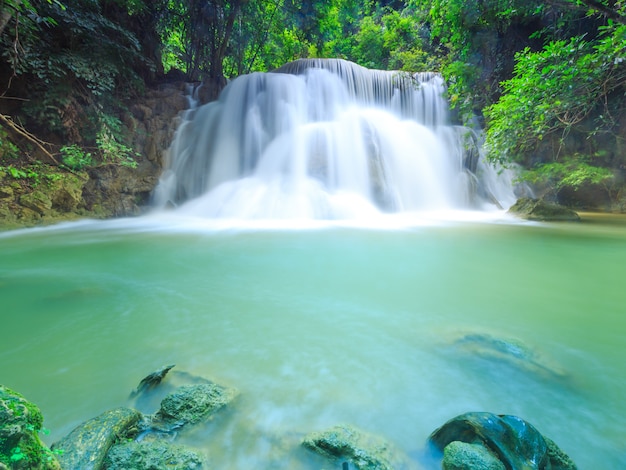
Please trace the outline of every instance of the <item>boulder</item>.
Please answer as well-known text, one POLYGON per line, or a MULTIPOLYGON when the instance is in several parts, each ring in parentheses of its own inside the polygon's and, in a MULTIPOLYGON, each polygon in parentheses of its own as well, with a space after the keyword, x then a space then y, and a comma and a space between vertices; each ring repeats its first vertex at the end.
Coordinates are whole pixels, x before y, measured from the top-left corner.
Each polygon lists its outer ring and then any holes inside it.
POLYGON ((190 424, 194 424, 207 419, 213 414, 233 401, 238 394, 236 389, 225 387, 211 382, 199 384, 182 386, 168 395, 162 400, 160 408, 152 418, 150 427, 159 431, 169 432, 190 424))
POLYGON ((145 442, 135 442, 131 441, 118 444, 113 446, 109 451, 105 460, 105 468, 108 470, 125 470, 129 469, 138 470, 199 470, 203 468, 203 459, 199 454, 183 446, 163 441, 145 442))
POLYGON ((43 417, 38 407, 27 400, 20 394, 0 385, 0 468, 10 468, 14 470, 26 469, 31 470, 59 470, 60 466, 54 455, 41 441, 38 434, 42 429, 43 417))
POLYGON ((508 213, 524 219, 536 221, 580 221, 579 215, 574 211, 558 204, 550 203, 544 200, 533 199, 529 198, 520 198, 514 205, 509 208, 508 213))
POLYGON ((495 455, 482 445, 478 445, 466 443, 459 441, 453 441, 444 448, 443 460, 442 465, 443 470, 507 470, 504 465, 495 455))
POLYGON ((324 431, 311 433, 304 438, 302 445, 306 448, 333 461, 348 462, 352 463, 357 470, 390 470, 402 468, 414 468, 406 456, 389 443, 380 437, 369 434, 348 425, 338 425, 324 431))
POLYGON ((105 457, 114 443, 135 432, 136 426, 141 418, 141 413, 135 410, 127 408, 118 408, 106 412, 81 424, 68 435, 53 445, 53 450, 59 453, 59 460, 63 470, 101 470, 105 457))
POLYGON ((571 461, 553 442, 549 445, 542 435, 529 423, 517 417, 509 415, 496 415, 485 412, 471 412, 453 418, 431 434, 429 441, 437 450, 445 452, 447 446, 456 441, 482 446, 497 457, 507 469, 542 470, 554 468, 554 465, 561 465, 555 468, 575 470, 576 466, 571 461), (567 467, 563 466, 563 461, 572 466, 567 467))

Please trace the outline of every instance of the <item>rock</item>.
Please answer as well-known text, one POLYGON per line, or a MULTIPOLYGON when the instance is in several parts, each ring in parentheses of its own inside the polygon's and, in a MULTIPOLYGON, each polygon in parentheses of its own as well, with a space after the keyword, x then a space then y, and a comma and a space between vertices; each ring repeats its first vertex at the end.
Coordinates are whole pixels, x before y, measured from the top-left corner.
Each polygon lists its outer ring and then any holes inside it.
POLYGON ((54 181, 50 182, 48 193, 52 203, 52 208, 62 213, 75 211, 82 202, 82 193, 83 187, 87 181, 88 177, 86 173, 75 174, 70 173, 62 175, 63 177, 54 181))
POLYGON ((38 434, 42 429, 43 417, 38 407, 27 400, 20 394, 0 385, 0 468, 10 468, 14 470, 28 469, 33 470, 59 470, 60 466, 53 453, 40 440, 38 434))
POLYGON ((542 470, 549 469, 553 458, 562 462, 570 459, 557 447, 549 451, 547 442, 539 432, 529 423, 517 417, 509 415, 496 415, 485 412, 471 412, 453 418, 431 434, 429 440, 438 450, 443 451, 451 442, 459 441, 471 444, 481 445, 494 454, 504 464, 507 469, 542 470))
POLYGON ((444 453, 442 465, 443 470, 506 470, 504 464, 492 453, 486 448, 480 445, 476 445, 457 441, 453 441, 444 448, 444 453))
POLYGON ((19 202, 22 206, 32 210, 36 212, 40 215, 44 215, 49 212, 52 207, 52 202, 47 194, 37 190, 30 193, 24 194, 19 198, 19 202))
POLYGON ((539 377, 555 380, 563 380, 567 378, 567 374, 556 365, 546 359, 527 345, 516 339, 498 337, 485 333, 467 333, 454 341, 453 345, 465 354, 470 354, 490 361, 508 365, 526 373, 539 377))
POLYGON ((164 378, 167 374, 175 365, 171 365, 169 366, 165 366, 158 370, 150 374, 141 380, 137 388, 131 393, 131 398, 139 394, 147 391, 159 385, 164 378))
POLYGON ((576 470, 577 467, 570 457, 559 448, 554 441, 545 436, 544 436, 548 449, 548 453, 551 464, 551 470, 576 470))
POLYGON ((528 220, 539 221, 580 221, 580 216, 574 211, 561 205, 545 202, 547 201, 528 198, 521 198, 507 211, 509 213, 528 220))
POLYGON ((12 198, 14 195, 13 187, 12 189, 10 186, 4 185, 6 186, 0 186, 0 199, 5 198, 12 198))
POLYGON ((162 400, 160 408, 152 419, 151 427, 159 431, 169 432, 187 425, 197 423, 208 418, 213 414, 233 401, 238 394, 236 389, 224 387, 212 382, 201 384, 182 386, 162 400))
POLYGON ((325 431, 312 433, 306 436, 302 442, 304 447, 325 457, 332 460, 349 461, 359 470, 389 470, 403 468, 411 468, 407 457, 397 450, 389 443, 377 436, 371 435, 348 425, 338 425, 325 431))
POLYGON ((104 459, 111 446, 118 440, 123 438, 132 433, 141 418, 141 413, 135 410, 127 408, 118 408, 106 412, 78 426, 68 435, 52 446, 53 450, 60 453, 59 458, 63 470, 100 470, 103 466, 104 459))
POLYGON ((201 456, 195 452, 183 446, 177 445, 162 441, 157 441, 153 442, 127 442, 115 445, 109 450, 105 460, 105 468, 108 470, 126 470, 130 469, 137 470, 191 470, 203 468, 203 460, 201 456))

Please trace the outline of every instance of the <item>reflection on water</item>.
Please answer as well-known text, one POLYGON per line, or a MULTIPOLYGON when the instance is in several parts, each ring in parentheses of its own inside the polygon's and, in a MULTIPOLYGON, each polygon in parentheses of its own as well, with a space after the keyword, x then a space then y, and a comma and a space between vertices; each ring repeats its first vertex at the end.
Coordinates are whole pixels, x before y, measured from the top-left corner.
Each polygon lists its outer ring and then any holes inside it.
POLYGON ((519 415, 557 442, 584 469, 626 467, 625 376, 624 372, 626 233, 623 225, 594 223, 573 225, 448 223, 380 230, 337 226, 304 230, 212 230, 144 222, 132 230, 119 222, 4 234, 0 240, 0 296, 3 338, 0 353, 0 380, 42 406, 51 435, 44 438, 52 443, 85 419, 121 404, 130 404, 129 395, 142 377, 165 364, 177 364, 176 369, 238 388, 242 392, 234 408, 184 437, 208 455, 215 468, 318 468, 320 463, 297 445, 304 434, 347 422, 391 440, 411 455, 419 453, 429 433, 453 416, 472 410, 519 415))

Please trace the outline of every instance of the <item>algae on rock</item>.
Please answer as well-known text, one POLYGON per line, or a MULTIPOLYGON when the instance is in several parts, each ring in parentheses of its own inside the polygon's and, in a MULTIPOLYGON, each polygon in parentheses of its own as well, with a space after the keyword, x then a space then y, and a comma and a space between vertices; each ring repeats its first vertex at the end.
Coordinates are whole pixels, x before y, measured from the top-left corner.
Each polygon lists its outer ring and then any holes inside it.
POLYGON ((415 468, 406 456, 396 449, 388 442, 378 436, 371 435, 351 426, 343 424, 335 426, 325 431, 311 433, 304 438, 302 445, 312 451, 332 460, 342 460, 351 462, 359 470, 389 470, 411 468, 415 468))
POLYGON ((135 410, 127 408, 118 408, 106 412, 80 425, 69 434, 58 442, 54 444, 53 449, 61 452, 59 460, 64 470, 101 470, 107 453, 114 443, 131 433, 141 418, 141 413, 135 410))
POLYGON ((59 470, 60 466, 54 455, 41 441, 38 434, 42 429, 43 423, 43 417, 38 407, 29 401, 20 394, 0 384, 0 467, 5 466, 14 470, 59 470))
POLYGON ((186 447, 163 441, 145 442, 137 442, 131 441, 115 445, 109 450, 103 466, 108 470, 151 470, 155 469, 164 470, 198 470, 203 468, 203 460, 200 455, 186 447))

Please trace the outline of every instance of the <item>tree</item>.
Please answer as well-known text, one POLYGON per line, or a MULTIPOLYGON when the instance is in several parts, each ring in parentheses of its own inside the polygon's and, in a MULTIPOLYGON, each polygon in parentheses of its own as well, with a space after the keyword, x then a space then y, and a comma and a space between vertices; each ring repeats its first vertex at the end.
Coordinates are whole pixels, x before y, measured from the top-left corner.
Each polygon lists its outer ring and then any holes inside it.
POLYGON ((583 183, 604 184, 614 176, 609 167, 616 171, 626 163, 622 150, 624 140, 619 131, 626 121, 626 25, 609 22, 591 34, 550 42, 541 50, 536 52, 526 49, 517 54, 513 78, 503 83, 503 94, 497 102, 485 109, 488 124, 487 141, 490 159, 506 162, 520 162, 530 170, 525 177, 532 181, 549 181, 557 190, 567 186, 577 190, 583 183))

